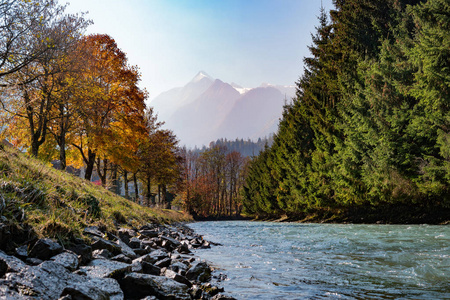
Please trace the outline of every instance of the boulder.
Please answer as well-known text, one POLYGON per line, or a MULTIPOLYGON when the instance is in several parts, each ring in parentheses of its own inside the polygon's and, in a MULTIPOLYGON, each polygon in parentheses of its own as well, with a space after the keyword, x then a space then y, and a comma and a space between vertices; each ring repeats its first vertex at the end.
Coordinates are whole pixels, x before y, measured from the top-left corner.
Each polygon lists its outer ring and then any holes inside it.
POLYGON ((129 244, 131 238, 135 237, 137 236, 137 232, 135 230, 131 229, 124 228, 120 228, 118 231, 118 237, 123 241, 128 244, 129 244))
POLYGON ((103 238, 105 234, 99 230, 100 229, 96 226, 88 226, 90 227, 86 227, 83 231, 83 233, 91 236, 96 237, 103 238))
POLYGON ((125 263, 103 259, 94 259, 86 266, 80 268, 80 271, 84 271, 87 275, 91 277, 104 278, 115 278, 115 279, 119 278, 124 274, 131 271, 131 265, 125 263))
POLYGON ((208 266, 206 262, 194 262, 191 267, 186 273, 186 278, 189 280, 194 281, 205 282, 210 280, 211 276, 211 270, 209 266, 208 266))
POLYGON ((8 272, 17 272, 15 273, 21 272, 28 269, 27 265, 21 260, 13 256, 10 256, 0 250, 0 261, 3 261, 3 265, 7 264, 6 265, 6 269, 5 273, 8 272))
POLYGON ((51 260, 61 265, 70 271, 73 271, 79 268, 79 260, 78 256, 74 252, 67 250, 65 250, 65 251, 57 255, 52 257, 51 260))
POLYGON ((149 254, 147 254, 133 260, 132 263, 139 263, 146 262, 154 264, 157 260, 157 259, 149 254))
POLYGON ((142 256, 150 253, 152 251, 148 249, 137 248, 133 248, 133 250, 138 256, 142 256))
POLYGON ((125 263, 130 264, 132 263, 132 259, 127 256, 123 255, 125 254, 122 254, 115 256, 110 259, 112 260, 125 263))
POLYGON ((212 300, 235 300, 237 299, 233 297, 220 294, 219 294, 215 295, 215 296, 210 299, 212 300))
POLYGON ((167 268, 181 275, 185 276, 186 273, 188 269, 188 266, 185 264, 179 261, 173 261, 171 265, 167 268))
POLYGON ((67 248, 80 256, 80 264, 84 265, 88 263, 92 260, 92 247, 83 243, 79 243, 71 246, 67 248))
POLYGON ((149 238, 158 237, 159 233, 157 231, 153 230, 140 230, 139 233, 143 236, 149 238))
POLYGON ((175 239, 167 236, 161 236, 161 246, 169 251, 171 251, 180 246, 181 246, 181 243, 175 239))
POLYGON ((39 265, 44 261, 38 258, 28 258, 25 261, 28 265, 35 266, 39 265))
POLYGON ((104 258, 108 259, 111 258, 112 255, 110 251, 106 249, 97 249, 92 252, 92 258, 95 259, 99 259, 104 258))
POLYGON ((154 265, 150 263, 146 262, 142 262, 142 273, 147 274, 154 275, 158 276, 161 275, 161 268, 154 265))
POLYGON ((76 299, 85 300, 101 300, 105 299, 114 300, 123 300, 124 298, 123 293, 118 283, 115 279, 109 278, 90 278, 88 282, 90 284, 80 284, 76 282, 70 283, 65 287, 61 294, 62 297, 67 296, 71 297, 67 299, 78 300, 76 299))
POLYGON ((191 298, 189 294, 189 287, 172 279, 162 276, 156 276, 147 274, 131 273, 125 276, 120 282, 125 298, 130 300, 141 299, 147 296, 155 296, 159 299, 169 299, 190 300, 191 298))
POLYGON ((171 259, 167 257, 168 258, 165 258, 156 262, 155 265, 156 266, 160 268, 169 267, 171 263, 172 260, 171 259))
POLYGON ((148 255, 159 261, 160 260, 167 258, 169 258, 169 255, 167 251, 162 249, 158 249, 153 251, 148 255))
POLYGON ((136 237, 133 237, 129 239, 128 245, 132 248, 141 248, 141 240, 136 237))
POLYGON ((63 248, 60 244, 50 239, 46 238, 42 239, 39 239, 34 245, 29 253, 29 257, 32 257, 37 258, 43 260, 47 260, 53 256, 58 254, 62 252, 63 248))
POLYGON ((0 299, 59 299, 63 295, 65 288, 78 290, 89 291, 89 297, 79 298, 77 299, 112 299, 116 300, 123 299, 123 294, 117 281, 113 279, 98 279, 77 275, 70 272, 61 265, 53 261, 46 261, 38 266, 28 266, 17 262, 15 257, 8 257, 1 254, 2 258, 6 261, 9 266, 16 269, 17 272, 10 272, 5 274, 4 279, 0 279, 0 299))
POLYGON ((15 251, 15 256, 23 260, 25 260, 28 256, 28 247, 27 245, 23 245, 21 246, 16 248, 15 251))
POLYGON ((121 249, 122 254, 126 255, 127 256, 132 259, 136 258, 137 256, 135 252, 124 242, 122 240, 118 239, 116 242, 116 243, 121 249))
POLYGON ((184 254, 191 254, 191 250, 190 252, 188 245, 184 243, 183 243, 176 248, 176 249, 179 253, 184 254))
POLYGON ((180 283, 182 283, 190 287, 192 286, 192 283, 185 277, 169 269, 166 269, 164 273, 164 277, 165 275, 166 277, 174 280, 180 283))
POLYGON ((92 249, 97 250, 105 249, 109 251, 114 255, 122 254, 121 253, 122 248, 120 246, 113 242, 106 240, 102 238, 96 238, 95 242, 92 243, 92 249))

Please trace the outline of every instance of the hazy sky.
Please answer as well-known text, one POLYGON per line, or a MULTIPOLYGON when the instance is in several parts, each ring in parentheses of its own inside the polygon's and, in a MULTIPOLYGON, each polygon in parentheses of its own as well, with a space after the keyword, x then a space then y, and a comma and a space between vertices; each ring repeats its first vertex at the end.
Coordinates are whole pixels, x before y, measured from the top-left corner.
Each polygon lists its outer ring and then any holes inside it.
MULTIPOLYGON (((141 86, 150 92, 150 100, 162 92, 174 87, 182 86, 194 77, 201 69, 213 77, 230 83, 234 82, 244 87, 255 87, 264 82, 291 86, 303 72, 302 58, 309 54, 307 46, 311 44, 311 33, 315 31, 321 4, 321 0, 66 0, 70 4, 67 9, 67 13, 89 12, 87 17, 94 21, 86 33, 107 33, 115 39, 119 47, 127 54, 130 64, 139 66, 142 76, 141 86)), ((332 8, 331 0, 322 0, 323 6, 328 10, 332 8)))

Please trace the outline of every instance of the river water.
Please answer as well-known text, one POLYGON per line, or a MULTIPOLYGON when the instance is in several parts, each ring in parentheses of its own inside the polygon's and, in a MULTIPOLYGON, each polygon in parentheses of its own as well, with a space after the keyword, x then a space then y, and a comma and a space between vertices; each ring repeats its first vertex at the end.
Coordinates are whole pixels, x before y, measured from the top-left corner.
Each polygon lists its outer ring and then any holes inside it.
POLYGON ((209 249, 195 251, 201 258, 207 260, 216 269, 215 274, 223 273, 227 278, 218 285, 225 287, 226 294, 239 299, 450 299, 450 226, 412 225, 362 225, 340 224, 311 224, 234 221, 204 222, 193 223, 188 225, 208 240, 223 244, 209 249))

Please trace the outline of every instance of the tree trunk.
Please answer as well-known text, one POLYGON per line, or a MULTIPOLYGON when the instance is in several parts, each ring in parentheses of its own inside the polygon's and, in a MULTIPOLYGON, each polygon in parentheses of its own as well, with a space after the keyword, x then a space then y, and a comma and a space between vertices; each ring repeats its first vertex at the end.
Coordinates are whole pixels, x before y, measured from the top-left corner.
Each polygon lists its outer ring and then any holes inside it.
POLYGON ((161 186, 162 185, 158 184, 158 204, 161 204, 161 186))
POLYGON ((102 187, 106 187, 106 181, 107 173, 108 167, 107 169, 108 163, 108 159, 103 159, 103 169, 102 166, 102 160, 99 158, 97 158, 97 172, 101 180, 102 187))
POLYGON ((163 208, 169 208, 169 206, 167 202, 166 201, 166 197, 167 189, 165 184, 162 184, 162 191, 161 196, 160 200, 161 198, 161 203, 163 206, 163 208))
POLYGON ((94 167, 96 155, 96 153, 92 152, 89 148, 88 150, 88 159, 89 160, 85 161, 86 165, 85 179, 89 181, 91 180, 92 175, 94 167))
POLYGON ((151 203, 154 204, 152 200, 151 199, 151 180, 150 176, 147 176, 147 197, 146 195, 147 200, 147 204, 149 207, 151 203))
POLYGON ((120 182, 118 179, 118 169, 117 171, 118 166, 114 164, 112 164, 111 169, 111 177, 112 185, 110 189, 112 192, 118 195, 120 195, 120 182))
POLYGON ((140 204, 139 201, 139 194, 137 178, 137 174, 135 173, 133 173, 133 180, 135 192, 135 202, 139 204, 140 204))
POLYGON ((123 172, 124 186, 125 197, 126 199, 130 199, 129 195, 128 178, 128 171, 124 170, 123 172))
POLYGON ((60 136, 58 140, 59 151, 59 155, 60 165, 61 170, 65 170, 66 168, 66 158, 65 141, 65 137, 60 136))

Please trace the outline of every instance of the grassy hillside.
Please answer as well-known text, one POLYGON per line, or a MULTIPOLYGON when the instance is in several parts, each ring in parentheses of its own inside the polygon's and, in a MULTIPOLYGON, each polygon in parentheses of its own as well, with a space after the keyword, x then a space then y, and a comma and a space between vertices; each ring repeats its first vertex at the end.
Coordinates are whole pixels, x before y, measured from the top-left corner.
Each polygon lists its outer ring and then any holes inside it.
POLYGON ((138 226, 150 222, 159 222, 166 223, 190 220, 190 216, 183 213, 167 210, 157 210, 144 207, 116 195, 104 189, 82 179, 55 169, 39 161, 8 147, 0 149, 0 211, 4 224, 14 227, 31 227, 38 237, 52 237, 64 241, 74 237, 80 237, 83 230, 86 226, 95 225, 114 231, 116 223, 125 226, 138 226))

